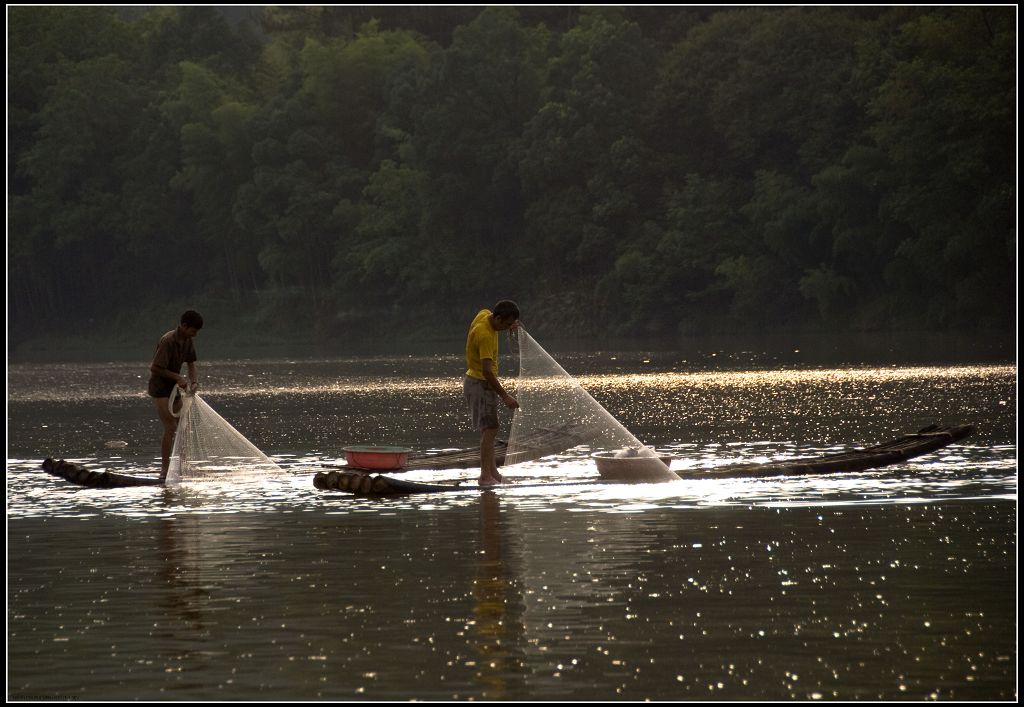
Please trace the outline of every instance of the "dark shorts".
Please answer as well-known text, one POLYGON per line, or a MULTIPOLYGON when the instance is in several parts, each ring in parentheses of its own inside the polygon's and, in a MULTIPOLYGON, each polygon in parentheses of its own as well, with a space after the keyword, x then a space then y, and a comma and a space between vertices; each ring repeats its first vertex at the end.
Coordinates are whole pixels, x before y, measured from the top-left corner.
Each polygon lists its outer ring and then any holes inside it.
POLYGON ((148 385, 147 391, 150 397, 157 399, 164 398, 168 398, 177 384, 175 381, 167 379, 151 379, 148 385))
POLYGON ((471 421, 478 431, 482 431, 486 429, 495 429, 499 428, 498 413, 498 396, 491 388, 487 381, 474 378, 467 375, 464 379, 464 392, 471 421))

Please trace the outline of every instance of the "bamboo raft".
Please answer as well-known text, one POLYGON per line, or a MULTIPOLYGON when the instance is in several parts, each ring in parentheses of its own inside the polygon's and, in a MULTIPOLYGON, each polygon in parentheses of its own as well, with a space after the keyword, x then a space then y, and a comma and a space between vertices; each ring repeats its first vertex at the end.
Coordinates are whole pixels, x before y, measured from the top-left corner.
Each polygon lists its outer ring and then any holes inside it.
MULTIPOLYGON (((699 479, 753 478, 858 472, 891 465, 932 452, 970 436, 975 428, 971 425, 944 427, 933 425, 919 431, 873 447, 817 457, 765 463, 748 463, 673 472, 681 479, 699 479)), ((315 474, 312 484, 319 489, 371 496, 472 489, 477 487, 474 483, 449 482, 430 484, 401 480, 385 475, 375 475, 364 470, 343 468, 335 471, 322 471, 315 474)), ((139 486, 161 486, 165 483, 156 476, 136 476, 89 469, 77 463, 47 458, 42 465, 43 471, 78 485, 96 488, 119 488, 139 486)), ((475 468, 479 462, 479 449, 411 454, 409 464, 401 471, 459 469, 475 468)), ((583 429, 564 429, 544 430, 531 439, 528 459, 560 452, 585 440, 583 429)), ((599 476, 588 482, 541 482, 531 486, 555 486, 585 483, 610 483, 599 476)), ((505 462, 507 444, 502 442, 498 465, 505 462)), ((522 488, 528 484, 515 484, 512 488, 522 488)))
MULTIPOLYGON (((888 466, 930 453, 970 436, 974 430, 973 424, 945 427, 932 425, 913 434, 909 434, 876 446, 817 457, 765 463, 748 463, 674 472, 681 480, 776 477, 859 472, 888 466)), ((604 483, 630 483, 622 481, 611 481, 598 477, 588 481, 532 483, 493 487, 480 487, 472 482, 456 481, 432 483, 421 483, 356 469, 337 471, 321 471, 314 476, 313 483, 316 488, 325 491, 337 491, 363 496, 381 496, 481 489, 539 487, 604 483)), ((478 455, 477 450, 461 450, 445 457, 462 459, 461 455, 478 455)), ((425 468, 467 468, 478 463, 478 456, 471 456, 473 463, 462 467, 450 466, 425 468)))

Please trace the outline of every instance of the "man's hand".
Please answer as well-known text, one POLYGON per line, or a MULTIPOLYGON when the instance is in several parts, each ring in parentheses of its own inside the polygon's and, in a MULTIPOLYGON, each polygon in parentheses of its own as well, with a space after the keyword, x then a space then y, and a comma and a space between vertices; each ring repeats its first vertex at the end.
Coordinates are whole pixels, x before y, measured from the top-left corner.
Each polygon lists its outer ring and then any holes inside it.
POLYGON ((515 398, 510 395, 506 394, 502 398, 507 407, 511 409, 517 409, 520 407, 518 402, 515 398))

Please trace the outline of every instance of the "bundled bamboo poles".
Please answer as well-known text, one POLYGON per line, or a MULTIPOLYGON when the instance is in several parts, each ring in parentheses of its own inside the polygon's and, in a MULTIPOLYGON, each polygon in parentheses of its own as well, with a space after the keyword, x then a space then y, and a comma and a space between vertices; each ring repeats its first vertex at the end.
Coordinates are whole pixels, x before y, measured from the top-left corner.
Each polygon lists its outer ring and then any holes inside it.
POLYGON ((43 470, 50 474, 63 478, 69 482, 84 486, 99 488, 112 488, 151 485, 163 485, 163 481, 154 477, 138 477, 125 475, 107 471, 91 470, 81 465, 63 460, 58 461, 48 457, 42 464, 43 470))
POLYGON ((320 490, 335 490, 360 495, 386 495, 393 492, 385 478, 381 476, 375 477, 368 473, 360 471, 331 471, 327 472, 319 472, 314 476, 313 485, 320 490))

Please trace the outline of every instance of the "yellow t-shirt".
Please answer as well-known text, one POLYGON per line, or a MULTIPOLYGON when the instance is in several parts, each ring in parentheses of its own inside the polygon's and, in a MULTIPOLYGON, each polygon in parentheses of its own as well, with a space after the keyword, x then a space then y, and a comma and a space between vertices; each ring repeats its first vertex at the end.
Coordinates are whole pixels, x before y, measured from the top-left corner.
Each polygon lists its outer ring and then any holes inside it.
POLYGON ((470 326, 466 344, 466 356, 467 368, 466 375, 478 379, 485 380, 482 364, 482 359, 490 359, 493 363, 492 371, 497 375, 498 347, 498 332, 491 326, 489 318, 492 313, 489 309, 484 309, 477 314, 470 326))

